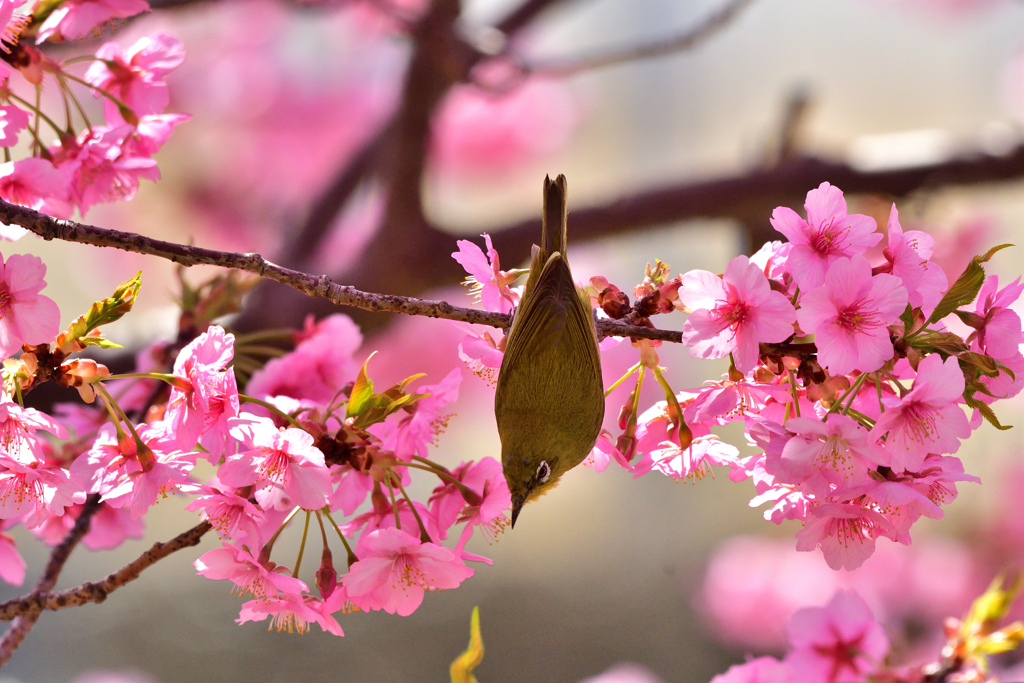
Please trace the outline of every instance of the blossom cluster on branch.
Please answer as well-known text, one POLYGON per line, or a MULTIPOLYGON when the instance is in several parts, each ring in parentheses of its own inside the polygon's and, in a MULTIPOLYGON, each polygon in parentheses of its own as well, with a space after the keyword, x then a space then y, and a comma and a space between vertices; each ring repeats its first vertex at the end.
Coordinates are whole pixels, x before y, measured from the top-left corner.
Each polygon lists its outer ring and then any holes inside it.
MULTIPOLYGON (((188 120, 190 115, 164 112, 170 101, 165 76, 184 61, 184 49, 180 41, 162 31, 142 38, 125 50, 114 42, 103 43, 95 53, 61 60, 50 57, 39 48, 44 43, 78 39, 99 31, 105 24, 149 11, 147 0, 71 0, 60 3, 38 0, 24 12, 23 0, 1 0, 0 5, 0 135, 0 147, 4 147, 4 163, 0 164, 0 198, 67 219, 76 207, 83 215, 96 204, 133 198, 142 179, 158 180, 160 176, 154 156, 167 140, 176 125, 188 120), (102 100, 103 123, 92 120, 80 97, 84 92, 102 100), (25 132, 31 139, 28 157, 13 159, 11 151, 25 132), (59 99, 41 97, 44 90, 57 92, 59 99), (78 73, 81 64, 89 64, 84 73, 78 73)), ((4 226, 2 234, 13 239, 25 234, 21 228, 4 226)))
MULTIPOLYGON (((601 314, 636 325, 652 326, 650 317, 678 310, 688 313, 682 336, 695 358, 730 358, 728 375, 694 389, 673 392, 659 363, 655 341, 633 340, 641 359, 612 389, 638 373, 635 387, 618 413, 619 436, 603 432, 590 460, 600 470, 612 460, 638 476, 654 470, 677 479, 700 479, 713 464, 730 467, 732 480, 752 479, 757 493, 750 505, 770 505, 764 517, 776 523, 792 518, 804 523, 797 535, 797 550, 821 549, 830 567, 854 569, 872 554, 878 536, 909 545, 911 526, 921 517, 939 518, 957 495, 957 482, 978 482, 954 455, 963 441, 986 420, 1002 429, 990 405, 996 400, 1016 396, 1024 382, 1021 319, 1011 307, 1024 289, 1019 279, 1001 288, 997 276, 986 277, 983 266, 1000 247, 974 259, 953 283, 931 258, 934 241, 924 232, 903 230, 894 204, 887 226, 887 244, 871 262, 867 256, 884 238, 871 217, 849 213, 841 190, 825 183, 807 194, 805 218, 783 206, 775 210, 771 224, 788 240, 768 243, 752 256, 736 256, 721 275, 698 269, 670 279, 667 265, 659 262, 634 291, 635 302, 604 278, 592 278, 588 290, 601 314), (745 458, 713 434, 713 429, 738 420, 744 423, 748 440, 761 454, 745 458), (666 400, 640 411, 640 389, 649 371, 665 390, 666 400)), ((465 240, 455 257, 467 267, 483 305, 505 311, 519 296, 510 286, 516 273, 501 272, 497 255, 487 239, 487 254, 465 240)), ((500 367, 502 343, 487 332, 468 331, 459 352, 479 375, 500 367)))
MULTIPOLYGON (((251 283, 228 273, 195 287, 183 280, 181 330, 177 343, 158 342, 138 356, 136 372, 118 377, 80 351, 115 347, 101 329, 129 312, 138 295, 141 274, 127 281, 60 332, 58 308, 43 294, 45 268, 36 257, 13 256, 3 264, 2 352, 9 356, 3 374, 0 516, 6 528, 20 523, 48 543, 57 544, 81 515, 90 515, 85 546, 106 549, 141 534, 143 517, 164 495, 193 495, 188 507, 219 532, 224 544, 194 562, 201 576, 230 582, 245 597, 238 622, 270 620, 278 629, 305 631, 313 624, 341 636, 337 615, 357 610, 412 614, 429 591, 455 588, 475 572, 467 563, 490 561, 465 549, 477 529, 490 541, 508 526, 509 492, 498 461, 488 457, 449 468, 429 458, 428 447, 446 427, 463 375, 458 367, 433 384, 417 385, 417 374, 381 391, 371 379, 372 354, 361 366, 355 359, 363 338, 351 319, 339 313, 294 331, 266 331, 237 336, 214 322, 237 310, 251 283), (46 380, 77 389, 85 404, 60 404, 52 416, 23 406, 23 396, 46 380), (301 576, 311 529, 319 539, 319 562, 301 576), (300 538, 298 554, 282 558, 278 539, 289 529, 300 538), (408 495, 412 479, 430 475, 434 485, 422 501, 408 495), (214 468, 213 476, 196 476, 200 459, 214 468)), ((754 479, 754 506, 769 502, 768 520, 801 519, 798 550, 822 549, 830 567, 856 568, 869 556, 879 535, 909 545, 911 525, 922 516, 940 517, 960 481, 976 481, 952 454, 986 420, 1001 428, 989 404, 1020 391, 1022 321, 1010 307, 1024 288, 1018 281, 1001 289, 983 267, 999 247, 973 259, 953 284, 931 259, 932 240, 924 233, 902 230, 894 206, 888 227, 888 245, 870 262, 866 254, 884 238, 868 216, 848 215, 842 192, 826 183, 807 194, 807 219, 781 207, 772 220, 789 241, 770 243, 753 256, 733 258, 722 275, 696 270, 672 278, 667 264, 650 265, 631 298, 605 278, 593 277, 586 289, 599 316, 648 329, 656 316, 687 312, 682 338, 696 358, 730 358, 727 376, 692 390, 674 391, 658 359, 659 341, 633 339, 640 361, 607 390, 610 395, 636 374, 635 384, 616 419, 618 434, 603 432, 588 461, 598 471, 614 461, 637 476, 656 470, 677 479, 700 479, 713 464, 729 466, 733 480, 754 479), (758 454, 744 458, 712 430, 739 419, 758 454), (641 411, 640 390, 651 375, 666 399, 641 411)), ((521 295, 514 285, 522 270, 504 271, 487 237, 485 251, 465 240, 453 256, 467 268, 478 303, 488 310, 509 313, 521 295)), ((458 350, 471 369, 485 377, 500 365, 504 340, 469 327, 458 350)), ((0 577, 18 584, 26 569, 10 535, 0 536, 0 577)))

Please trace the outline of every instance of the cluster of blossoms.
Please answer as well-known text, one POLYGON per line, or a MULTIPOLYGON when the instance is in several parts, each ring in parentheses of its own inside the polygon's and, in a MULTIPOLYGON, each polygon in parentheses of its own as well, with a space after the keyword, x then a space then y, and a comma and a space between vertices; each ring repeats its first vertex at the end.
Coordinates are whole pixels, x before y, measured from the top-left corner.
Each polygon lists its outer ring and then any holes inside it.
MULTIPOLYGON (((23 0, 0 0, 0 147, 4 148, 5 161, 0 166, 0 198, 67 219, 76 207, 82 214, 98 203, 126 200, 134 196, 141 179, 160 179, 154 155, 167 140, 175 126, 189 119, 189 115, 164 112, 170 101, 164 77, 184 60, 182 42, 163 32, 144 37, 125 50, 113 42, 104 43, 94 54, 62 60, 53 59, 40 49, 45 43, 72 40, 99 32, 106 23, 148 11, 147 0, 39 0, 23 12, 23 0), (78 87, 102 100, 103 125, 94 124, 75 91, 78 87), (13 160, 11 151, 25 132, 30 138, 30 156, 13 160), (51 89, 60 95, 60 104, 48 102, 61 112, 47 112, 40 93, 51 89), (85 63, 89 64, 83 74, 74 73, 85 63)), ((24 234, 23 229, 4 226, 4 237, 17 238, 24 234)))
MULTIPOLYGON (((238 621, 267 620, 279 628, 305 630, 313 623, 340 636, 339 612, 381 610, 407 616, 421 605, 426 591, 457 587, 474 572, 467 562, 490 562, 465 550, 476 529, 491 540, 506 527, 510 496, 498 461, 488 457, 449 469, 429 459, 428 447, 446 424, 463 376, 457 368, 435 384, 410 389, 418 374, 380 392, 354 357, 363 341, 358 327, 343 314, 308 323, 302 331, 235 336, 212 321, 236 307, 246 287, 226 276, 183 292, 182 330, 177 345, 159 343, 139 355, 136 374, 114 377, 94 360, 71 356, 89 347, 110 348, 100 329, 130 311, 141 283, 137 275, 59 333, 59 311, 41 294, 46 270, 36 257, 15 256, 0 264, 0 343, 5 361, 0 402, 0 519, 5 529, 20 523, 48 543, 57 543, 83 514, 90 518, 86 547, 108 548, 141 534, 143 516, 161 497, 174 493, 195 497, 188 506, 221 535, 224 544, 195 561, 200 575, 233 583, 236 592, 249 596, 238 621), (53 416, 23 406, 22 396, 43 380, 77 388, 87 405, 62 404, 53 416), (312 520, 320 532, 320 562, 307 583, 300 575, 312 520), (301 542, 295 558, 273 553, 282 532, 301 523, 301 542), (425 501, 416 501, 406 492, 417 470, 437 481, 425 501), (337 565, 331 546, 345 551, 337 565)), ((856 568, 872 553, 878 535, 909 545, 911 525, 922 515, 937 518, 956 495, 956 482, 972 480, 952 453, 985 419, 1000 427, 989 403, 1020 391, 1022 321, 1010 307, 1024 288, 1018 281, 1001 289, 982 267, 997 249, 974 259, 952 285, 931 258, 929 236, 901 228, 894 208, 888 227, 888 245, 873 262, 865 255, 884 238, 870 218, 847 214, 841 191, 826 184, 808 194, 806 220, 786 208, 776 210, 772 223, 790 240, 732 260, 722 275, 696 270, 671 279, 665 263, 648 268, 633 300, 604 278, 592 278, 588 289, 599 315, 645 327, 654 315, 689 312, 681 337, 695 357, 731 359, 726 377, 689 391, 674 391, 659 363, 656 341, 633 339, 641 360, 609 389, 638 376, 616 422, 619 435, 603 431, 589 461, 598 470, 614 461, 637 476, 656 470, 677 479, 702 478, 712 464, 729 466, 733 480, 753 479, 768 520, 803 520, 798 549, 821 548, 830 567, 856 568), (759 454, 743 458, 711 430, 740 419, 759 454), (666 399, 641 412, 640 388, 652 374, 666 399)), ((513 286, 521 271, 503 271, 489 239, 486 252, 464 240, 454 257, 468 269, 481 305, 507 313, 520 298, 513 286)), ((468 328, 459 353, 479 375, 500 368, 503 339, 468 328)), ((21 582, 25 567, 10 536, 0 534, 0 578, 21 582)))
POLYGON ((1004 588, 1000 577, 973 604, 964 619, 948 618, 943 626, 946 643, 937 659, 929 664, 891 665, 890 639, 863 599, 855 591, 838 591, 824 607, 804 608, 793 614, 785 628, 789 649, 782 660, 769 656, 752 659, 713 678, 711 683, 838 683, 848 681, 890 681, 894 683, 920 683, 926 681, 948 681, 960 683, 977 683, 1000 680, 992 675, 987 656, 1015 649, 1024 637, 1024 623, 1017 622, 1001 627, 1018 588, 1017 581, 1004 588))
MULTIPOLYGON (((801 520, 797 549, 807 551, 820 547, 830 567, 854 569, 870 556, 879 535, 909 545, 911 525, 921 517, 942 518, 941 506, 955 500, 958 481, 977 481, 952 454, 986 420, 1001 428, 989 404, 1016 395, 1024 382, 1021 319, 1011 307, 1024 289, 1019 280, 1000 288, 997 276, 985 277, 983 265, 999 248, 975 258, 953 284, 932 258, 933 239, 922 231, 903 231, 894 205, 888 222, 887 245, 872 256, 884 236, 869 216, 849 215, 842 191, 825 183, 807 194, 805 219, 784 206, 776 209, 770 222, 788 241, 769 242, 751 257, 736 256, 721 275, 697 269, 671 279, 666 264, 648 268, 644 282, 634 290, 635 302, 604 278, 592 278, 588 289, 600 314, 635 325, 652 326, 650 316, 680 310, 689 314, 681 336, 695 358, 731 360, 724 378, 687 391, 673 392, 658 362, 657 342, 634 339, 641 361, 612 386, 613 390, 636 372, 637 384, 618 413, 619 436, 603 433, 589 461, 600 471, 613 459, 636 476, 655 470, 679 480, 700 478, 714 465, 728 466, 733 480, 752 479, 758 493, 751 505, 768 505, 766 520, 801 520), (742 420, 749 443, 761 453, 747 458, 712 434, 713 428, 742 420), (638 400, 646 371, 655 376, 667 398, 641 413, 638 400)), ((481 303, 501 312, 517 296, 488 241, 488 256, 469 242, 461 242, 457 257, 478 284, 481 303)), ((469 329, 459 353, 479 374, 500 366, 502 341, 469 329)))
MULTIPOLYGON (((51 545, 60 541, 85 509, 93 517, 84 544, 91 549, 110 548, 141 535, 144 515, 160 498, 172 494, 194 496, 188 507, 219 532, 224 545, 203 555, 194 563, 201 576, 232 581, 235 591, 253 598, 242 606, 239 622, 268 619, 280 629, 304 631, 314 622, 330 633, 343 635, 334 614, 358 610, 410 614, 421 605, 426 591, 454 588, 475 572, 465 562, 490 562, 463 549, 478 529, 491 539, 508 525, 509 494, 497 460, 486 458, 449 469, 428 459, 428 447, 449 420, 444 408, 456 399, 462 377, 457 368, 436 384, 408 388, 421 374, 380 392, 353 357, 362 340, 358 327, 347 316, 335 315, 284 336, 294 350, 247 342, 206 321, 195 326, 196 337, 179 351, 162 342, 140 354, 136 373, 116 378, 93 360, 67 357, 90 346, 111 347, 99 328, 129 311, 139 290, 139 277, 125 283, 58 336, 58 310, 51 300, 40 295, 45 269, 36 257, 12 256, 3 267, 5 296, 0 326, 4 355, 23 349, 20 358, 6 361, 0 413, 0 517, 6 530, 19 523, 51 545), (58 404, 56 418, 22 405, 20 399, 41 377, 77 389, 88 404, 58 404), (315 518, 323 542, 312 588, 299 575, 311 520, 315 518), (283 559, 272 551, 283 530, 301 522, 303 527, 299 556, 283 559), (406 491, 415 471, 438 482, 424 501, 413 500, 406 491), (214 468, 213 476, 198 478, 194 467, 203 459, 214 468), (335 561, 330 545, 344 550, 341 563, 335 561), (246 394, 238 393, 239 378, 247 379, 246 394), (59 444, 41 437, 44 431, 63 441, 59 444), (274 355, 265 365, 254 359, 274 355)), ((23 581, 25 566, 10 535, 0 535, 0 577, 15 584, 23 581)), ((197 310, 223 310, 203 300, 182 318, 195 320, 197 310)), ((212 298, 240 288, 217 285, 205 288, 212 298)))

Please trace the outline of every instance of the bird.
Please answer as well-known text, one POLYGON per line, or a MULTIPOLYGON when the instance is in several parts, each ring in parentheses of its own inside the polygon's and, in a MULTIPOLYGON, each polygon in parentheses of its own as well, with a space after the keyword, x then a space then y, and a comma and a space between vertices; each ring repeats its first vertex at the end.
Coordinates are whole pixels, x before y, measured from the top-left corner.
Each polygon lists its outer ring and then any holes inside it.
POLYGON ((541 245, 534 245, 528 279, 507 334, 505 351, 497 380, 494 409, 501 445, 502 468, 511 496, 513 529, 523 506, 553 488, 563 475, 586 459, 599 435, 604 415, 605 401, 597 333, 589 296, 575 284, 566 256, 567 222, 567 184, 564 174, 554 180, 544 177, 541 245))

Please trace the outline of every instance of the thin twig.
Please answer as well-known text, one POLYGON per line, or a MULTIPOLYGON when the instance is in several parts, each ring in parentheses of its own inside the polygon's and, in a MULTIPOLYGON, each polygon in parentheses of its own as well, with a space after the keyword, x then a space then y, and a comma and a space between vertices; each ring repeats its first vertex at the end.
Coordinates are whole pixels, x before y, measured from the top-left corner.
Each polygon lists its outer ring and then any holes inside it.
MULTIPOLYGON (((389 312, 440 318, 506 329, 510 322, 510 315, 454 306, 446 302, 367 292, 334 283, 328 276, 318 276, 282 267, 266 260, 260 254, 225 252, 149 238, 141 235, 56 219, 29 208, 18 206, 0 199, 0 222, 10 225, 19 225, 47 240, 57 239, 158 256, 187 267, 198 265, 211 265, 247 271, 289 286, 311 297, 322 297, 338 305, 349 306, 373 312, 389 312)), ((676 342, 681 342, 681 332, 623 325, 613 320, 600 320, 597 327, 603 336, 620 336, 676 342)))
POLYGON ((165 543, 155 543, 152 547, 129 564, 98 582, 87 582, 79 586, 60 592, 50 592, 51 587, 45 590, 37 589, 23 597, 0 604, 0 620, 31 618, 33 622, 43 610, 58 610, 92 602, 97 603, 103 602, 110 593, 138 578, 142 571, 162 559, 179 550, 198 545, 204 535, 212 528, 210 524, 204 521, 165 543))
POLYGON ((642 60, 665 56, 694 48, 728 25, 734 18, 751 4, 755 0, 727 0, 724 6, 684 33, 645 44, 604 51, 572 58, 522 63, 521 67, 526 74, 540 75, 552 77, 567 77, 586 71, 642 60))
MULTIPOLYGON (((87 499, 74 525, 64 538, 52 551, 48 562, 41 577, 28 597, 49 593, 56 584, 61 572, 71 553, 80 541, 89 530, 91 519, 100 507, 100 496, 92 493, 87 499)), ((19 612, 0 641, 0 667, 5 665, 38 619, 39 611, 34 612, 19 612)))

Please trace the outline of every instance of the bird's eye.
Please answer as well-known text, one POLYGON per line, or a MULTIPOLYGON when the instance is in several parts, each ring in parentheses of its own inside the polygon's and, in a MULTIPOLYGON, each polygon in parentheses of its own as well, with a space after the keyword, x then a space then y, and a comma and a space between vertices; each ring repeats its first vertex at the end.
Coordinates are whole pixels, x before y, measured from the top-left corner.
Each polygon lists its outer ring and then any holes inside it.
POLYGON ((535 475, 535 480, 542 484, 547 482, 550 476, 550 467, 546 461, 541 461, 535 475))

